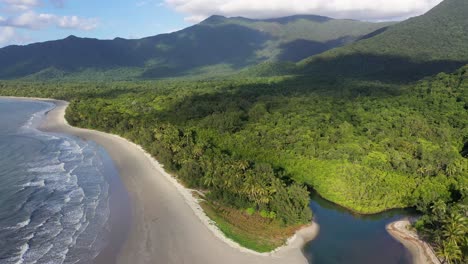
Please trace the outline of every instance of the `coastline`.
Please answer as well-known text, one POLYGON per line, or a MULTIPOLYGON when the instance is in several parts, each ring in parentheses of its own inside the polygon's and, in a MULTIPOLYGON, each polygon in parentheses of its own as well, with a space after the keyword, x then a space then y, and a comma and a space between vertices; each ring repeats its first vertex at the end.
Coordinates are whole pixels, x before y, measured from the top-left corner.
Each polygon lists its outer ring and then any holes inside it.
POLYGON ((86 140, 92 140, 105 148, 117 167, 122 181, 128 192, 131 205, 131 220, 129 233, 127 239, 118 255, 116 263, 221 263, 298 263, 308 263, 302 251, 303 246, 317 235, 319 228, 316 223, 298 231, 285 245, 269 253, 259 253, 242 247, 235 242, 227 238, 206 215, 196 199, 192 196, 191 191, 182 186, 176 179, 164 171, 162 166, 139 146, 121 137, 97 131, 72 127, 67 123, 64 117, 68 102, 50 99, 33 98, 5 97, 10 99, 31 100, 38 100, 53 103, 56 107, 47 113, 39 129, 46 132, 64 133, 76 136, 86 140))
MULTIPOLYGON (((48 112, 39 129, 46 132, 54 132, 70 134, 86 140, 92 140, 105 148, 118 168, 122 181, 130 196, 131 210, 131 227, 126 241, 118 255, 116 263, 127 263, 131 262, 142 263, 216 263, 220 262, 227 263, 308 263, 302 252, 304 244, 315 238, 319 230, 318 224, 314 223, 310 226, 297 232, 285 245, 269 253, 260 253, 244 248, 226 237, 205 214, 198 202, 192 195, 190 190, 185 188, 173 177, 164 171, 162 166, 139 146, 121 137, 97 131, 72 127, 65 120, 64 115, 68 102, 51 99, 14 97, 4 97, 21 100, 37 100, 52 103, 57 107, 48 112), (175 194, 185 205, 183 209, 167 208, 168 204, 158 207, 155 201, 147 200, 159 196, 153 192, 161 188, 167 188, 167 186, 156 186, 159 181, 166 181, 171 188, 166 189, 165 193, 172 191, 170 197, 175 194), (130 157, 137 152, 134 158, 150 165, 151 169, 145 168, 146 175, 140 178, 129 169, 124 159, 129 156, 114 150, 129 150, 130 157), (158 223, 161 219, 151 216, 164 214, 166 210, 170 210, 171 216, 180 215, 182 219, 171 219, 179 224, 185 219, 186 226, 179 226, 171 224, 166 228, 158 223), (163 241, 171 245, 159 245, 161 235, 160 231, 169 233, 169 241, 164 237, 163 241), (191 229, 194 224, 198 231, 190 231, 189 238, 182 229, 191 229), (202 234, 204 237, 193 237, 191 233, 202 234), (147 190, 139 193, 138 188, 147 190), (152 203, 155 208, 147 206, 152 203)), ((388 233, 405 246, 411 254, 415 264, 440 264, 429 245, 423 241, 414 232, 405 228, 410 224, 409 218, 391 223, 387 227, 388 233)), ((115 263, 104 258, 97 263, 115 263)), ((170 198, 166 197, 161 199, 166 203, 170 198)))
POLYGON ((406 247, 410 252, 412 256, 414 264, 441 264, 440 260, 437 257, 434 253, 432 247, 422 240, 419 237, 415 232, 408 229, 408 227, 411 223, 409 217, 401 220, 390 223, 386 228, 389 234, 391 235, 406 247))

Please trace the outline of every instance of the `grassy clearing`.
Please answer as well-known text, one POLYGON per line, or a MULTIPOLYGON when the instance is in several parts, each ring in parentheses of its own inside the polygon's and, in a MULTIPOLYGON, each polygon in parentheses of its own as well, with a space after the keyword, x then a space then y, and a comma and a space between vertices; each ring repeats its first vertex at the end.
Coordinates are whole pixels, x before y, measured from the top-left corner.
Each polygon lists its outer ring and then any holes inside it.
POLYGON ((219 206, 209 202, 204 202, 200 204, 208 216, 214 221, 215 221, 220 230, 229 238, 238 243, 242 246, 258 252, 269 252, 283 245, 302 225, 299 225, 287 227, 282 226, 278 221, 264 218, 258 213, 249 216, 245 211, 219 206))

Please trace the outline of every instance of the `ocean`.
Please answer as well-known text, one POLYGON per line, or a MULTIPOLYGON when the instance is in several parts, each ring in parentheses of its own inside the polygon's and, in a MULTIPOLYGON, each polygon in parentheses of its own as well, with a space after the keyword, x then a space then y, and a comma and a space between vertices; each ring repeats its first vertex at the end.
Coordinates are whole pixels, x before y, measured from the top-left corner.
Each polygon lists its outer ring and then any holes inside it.
POLYGON ((92 142, 82 140, 76 137, 59 134, 45 133, 35 129, 47 112, 55 106, 51 103, 5 99, 0 99, 0 264, 25 263, 91 263, 109 245, 110 231, 110 188, 113 179, 118 178, 118 173, 112 161, 103 148, 92 142))

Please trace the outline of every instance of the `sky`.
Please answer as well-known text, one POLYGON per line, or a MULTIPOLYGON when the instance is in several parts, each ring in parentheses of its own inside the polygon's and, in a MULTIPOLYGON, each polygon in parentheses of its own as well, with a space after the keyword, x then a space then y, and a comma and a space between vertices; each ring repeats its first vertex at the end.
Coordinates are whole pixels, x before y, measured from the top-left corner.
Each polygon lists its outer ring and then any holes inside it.
POLYGON ((112 39, 116 37, 129 38, 138 38, 176 31, 199 22, 211 15, 240 16, 251 18, 270 18, 300 14, 310 14, 369 21, 389 21, 401 20, 423 14, 443 0, 0 0, 0 47, 14 44, 19 45, 65 38, 70 35, 103 39, 112 39))

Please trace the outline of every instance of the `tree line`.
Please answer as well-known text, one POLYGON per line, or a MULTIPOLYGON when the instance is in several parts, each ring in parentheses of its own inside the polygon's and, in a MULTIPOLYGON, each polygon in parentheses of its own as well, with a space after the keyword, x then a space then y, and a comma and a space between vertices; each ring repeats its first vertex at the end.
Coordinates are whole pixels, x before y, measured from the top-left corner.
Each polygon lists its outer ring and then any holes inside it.
POLYGON ((230 78, 222 80, 178 80, 96 83, 49 83, 1 82, 0 87, 1 94, 52 97, 72 101, 66 116, 70 124, 119 134, 141 145, 189 186, 204 191, 208 199, 221 204, 242 210, 250 208, 287 225, 307 222, 313 217, 308 206, 309 196, 304 184, 314 188, 325 198, 360 213, 374 213, 393 208, 415 207, 426 215, 416 225, 447 260, 457 264, 466 261, 466 208, 468 192, 468 162, 466 158, 466 147, 468 143, 468 66, 452 74, 440 74, 413 84, 397 85, 372 81, 360 81, 345 79, 321 79, 310 77, 230 78), (453 223, 464 223, 460 229, 450 229, 453 223), (444 204, 446 210, 437 209, 444 204))

